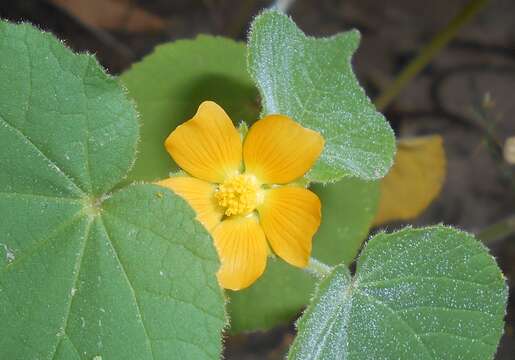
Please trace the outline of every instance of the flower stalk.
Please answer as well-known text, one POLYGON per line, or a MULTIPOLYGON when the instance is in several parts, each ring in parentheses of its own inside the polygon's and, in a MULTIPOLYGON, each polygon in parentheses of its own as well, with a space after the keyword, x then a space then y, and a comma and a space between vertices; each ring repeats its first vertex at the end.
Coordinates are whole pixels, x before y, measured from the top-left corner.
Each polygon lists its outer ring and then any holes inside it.
POLYGON ((331 272, 332 268, 332 267, 312 257, 310 257, 308 265, 304 270, 306 271, 317 279, 320 280, 322 279, 331 272))

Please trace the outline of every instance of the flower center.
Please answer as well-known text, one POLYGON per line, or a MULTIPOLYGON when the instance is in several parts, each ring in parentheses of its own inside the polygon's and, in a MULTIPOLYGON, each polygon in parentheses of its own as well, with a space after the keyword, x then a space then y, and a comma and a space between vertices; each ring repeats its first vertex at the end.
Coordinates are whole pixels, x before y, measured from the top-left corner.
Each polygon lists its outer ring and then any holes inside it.
POLYGON ((245 214, 251 212, 257 207, 260 190, 260 186, 255 176, 246 174, 239 174, 225 180, 223 184, 220 184, 215 194, 215 196, 219 206, 225 209, 225 215, 228 216, 245 214))

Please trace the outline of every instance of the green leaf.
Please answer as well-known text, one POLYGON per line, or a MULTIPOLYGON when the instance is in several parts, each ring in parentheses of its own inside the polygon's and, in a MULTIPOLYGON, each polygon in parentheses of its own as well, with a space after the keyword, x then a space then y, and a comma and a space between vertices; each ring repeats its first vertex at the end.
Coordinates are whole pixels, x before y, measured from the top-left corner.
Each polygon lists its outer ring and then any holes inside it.
MULTIPOLYGON (((365 182, 358 179, 346 178, 337 183, 326 185, 317 185, 312 189, 320 196, 322 203, 322 224, 313 241, 313 256, 328 264, 334 265, 342 262, 349 263, 353 260, 368 232, 370 224, 375 214, 379 196, 379 187, 377 182, 365 182)), ((280 323, 291 320, 309 300, 314 289, 314 282, 311 275, 302 270, 291 266, 279 259, 270 258, 265 274, 254 284, 250 288, 236 292, 231 292, 228 307, 231 320, 231 332, 237 332, 270 328, 280 323)))
POLYGON ((134 167, 128 176, 128 180, 141 180, 152 181, 164 178, 178 169, 165 149, 163 144, 165 139, 175 127, 192 117, 202 101, 213 100, 223 107, 237 126, 242 120, 255 121, 258 115, 257 92, 246 70, 245 44, 221 37, 199 36, 193 40, 182 40, 160 46, 150 55, 146 57, 122 75, 121 79, 128 89, 131 97, 136 101, 141 117, 141 138, 138 148, 138 158, 134 167))
POLYGON ((502 333, 507 297, 506 283, 494 259, 483 245, 468 234, 442 225, 415 230, 410 228, 391 234, 381 233, 370 240, 358 260, 356 275, 351 277, 347 268, 340 264, 322 281, 312 302, 298 323, 298 335, 290 351, 289 359, 420 359, 492 359, 502 333))
POLYGON ((364 239, 368 235, 372 220, 376 212, 380 195, 380 184, 376 181, 365 181, 354 178, 345 178, 336 183, 324 185, 316 184, 312 186, 312 190, 319 195, 322 202, 322 223, 314 239, 312 256, 328 264, 335 265, 343 262, 348 264, 356 257, 364 239))
MULTIPOLYGON (((258 118, 258 109, 256 104, 257 92, 246 70, 246 50, 244 44, 218 37, 200 36, 193 40, 183 40, 159 46, 155 51, 122 75, 122 80, 135 100, 140 113, 142 139, 138 148, 138 160, 128 179, 152 181, 167 177, 169 173, 178 169, 164 148, 163 141, 173 129, 194 114, 199 103, 207 99, 213 99, 223 106, 236 124, 243 120, 251 122, 258 118)), ((314 255, 332 264, 353 260, 366 235, 378 201, 378 184, 347 178, 338 183, 326 186, 316 185, 315 190, 322 197, 323 209, 323 223, 314 242, 314 255)), ((249 289, 235 293, 230 293, 229 311, 232 333, 247 330, 265 329, 292 318, 308 301, 315 282, 303 271, 287 265, 281 260, 271 260, 264 276, 249 289)))
POLYGON ((9 55, 0 57, 0 169, 0 234, 0 359, 168 359, 176 356, 182 359, 210 359, 219 357, 221 346, 220 333, 224 323, 224 302, 214 274, 218 266, 217 256, 207 232, 194 220, 194 213, 184 201, 165 189, 152 185, 136 185, 115 192, 111 191, 126 174, 134 159, 139 130, 135 110, 116 81, 105 74, 92 56, 74 54, 49 34, 43 33, 26 24, 15 25, 0 21, 0 53, 9 55))
POLYGON ((261 93, 264 114, 277 113, 288 115, 305 126, 318 131, 324 136, 326 143, 321 157, 308 176, 312 181, 323 182, 333 181, 348 175, 370 180, 383 177, 392 165, 395 148, 395 140, 392 130, 383 117, 375 108, 358 83, 351 66, 351 57, 359 43, 359 33, 354 31, 338 34, 332 37, 319 39, 308 37, 286 16, 274 11, 266 11, 255 19, 250 32, 248 66, 251 74, 261 93))

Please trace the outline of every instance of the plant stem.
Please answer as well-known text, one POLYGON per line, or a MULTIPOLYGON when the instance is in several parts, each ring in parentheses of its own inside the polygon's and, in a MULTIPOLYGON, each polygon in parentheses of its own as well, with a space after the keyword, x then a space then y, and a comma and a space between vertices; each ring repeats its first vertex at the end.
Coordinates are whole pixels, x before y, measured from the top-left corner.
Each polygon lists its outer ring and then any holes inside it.
POLYGON ((289 9, 293 4, 295 0, 276 0, 271 7, 272 8, 274 8, 280 11, 280 12, 287 13, 289 9))
POLYGON ((484 244, 489 243, 501 239, 511 234, 515 233, 515 214, 505 219, 487 227, 481 231, 477 234, 477 238, 481 240, 484 244))
POLYGON ((383 111, 399 94, 406 86, 456 35, 459 29, 472 19, 490 0, 471 0, 451 21, 446 27, 436 34, 429 44, 423 47, 418 56, 410 62, 396 78, 378 97, 375 101, 375 105, 379 111, 383 111))
POLYGON ((306 271, 318 279, 321 279, 330 273, 332 269, 329 265, 323 263, 316 259, 312 257, 310 257, 308 265, 305 269, 306 271))

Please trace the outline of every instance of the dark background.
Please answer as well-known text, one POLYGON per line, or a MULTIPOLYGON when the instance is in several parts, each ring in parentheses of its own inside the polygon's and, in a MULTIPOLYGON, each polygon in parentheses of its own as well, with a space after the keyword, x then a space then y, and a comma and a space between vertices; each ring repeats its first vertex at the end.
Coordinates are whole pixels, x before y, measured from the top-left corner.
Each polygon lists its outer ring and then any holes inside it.
MULTIPOLYGON (((477 234, 496 223, 511 218, 511 223, 506 221, 506 235, 494 238, 488 244, 508 279, 511 289, 515 286, 515 165, 509 164, 503 156, 503 147, 506 139, 515 135, 515 0, 493 0, 472 21, 461 29, 451 42, 408 86, 384 112, 399 137, 438 133, 444 137, 448 165, 446 181, 441 195, 421 217, 412 222, 417 225, 444 222, 477 234)), ((150 52, 156 44, 180 38, 190 38, 199 33, 217 34, 244 40, 251 19, 262 9, 271 5, 271 1, 249 0, 230 1, 216 0, 191 1, 185 0, 69 0, 0 0, 0 18, 16 21, 28 21, 55 34, 75 50, 95 53, 102 64, 113 74, 118 74, 150 52)), ((383 1, 371 0, 298 0, 292 2, 289 13, 301 28, 310 35, 329 35, 355 27, 362 33, 362 43, 353 60, 355 72, 373 99, 419 51, 441 29, 467 4, 468 0, 387 0, 383 1)), ((226 338, 226 359, 282 359, 294 336, 292 324, 265 333, 247 334, 226 338)), ((514 291, 510 290, 506 328, 496 359, 515 359, 515 343, 514 332, 515 316, 514 291)))

